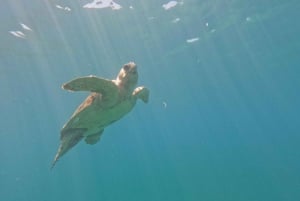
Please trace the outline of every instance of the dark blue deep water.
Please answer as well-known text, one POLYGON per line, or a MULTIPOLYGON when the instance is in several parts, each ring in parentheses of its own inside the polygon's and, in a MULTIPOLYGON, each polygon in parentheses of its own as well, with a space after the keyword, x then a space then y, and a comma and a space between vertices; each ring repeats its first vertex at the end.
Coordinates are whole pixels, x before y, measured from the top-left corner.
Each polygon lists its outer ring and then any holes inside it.
POLYGON ((0 13, 0 201, 300 201, 300 53, 300 0, 186 0, 167 10, 162 7, 169 0, 115 0, 122 8, 118 10, 83 8, 90 0, 1 0, 0 13), (93 74, 105 78, 114 79, 122 65, 130 61, 137 62, 139 73, 139 85, 146 85, 151 91, 150 103, 146 104, 139 101, 131 113, 106 129, 100 142, 92 146, 82 142, 61 158, 54 169, 49 169, 59 144, 60 129, 89 92, 70 93, 61 89, 61 84, 74 78, 93 74))

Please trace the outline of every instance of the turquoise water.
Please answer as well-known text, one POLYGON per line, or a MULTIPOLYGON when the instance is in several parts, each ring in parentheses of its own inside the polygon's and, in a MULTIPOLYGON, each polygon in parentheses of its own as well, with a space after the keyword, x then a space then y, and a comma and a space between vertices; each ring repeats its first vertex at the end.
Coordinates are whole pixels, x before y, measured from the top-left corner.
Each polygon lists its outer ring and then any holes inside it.
POLYGON ((55 201, 59 200, 86 201, 201 201, 300 201, 300 122, 299 118, 300 88, 300 35, 299 16, 300 2, 296 0, 269 0, 264 1, 228 0, 185 0, 167 11, 161 6, 169 2, 162 0, 115 0, 123 7, 119 10, 82 8, 93 0, 30 0, 2 0, 0 10, 0 176, 0 199, 4 201, 55 201), (76 77, 92 74, 111 79, 115 78, 121 66, 130 61, 136 62, 139 69, 139 85, 146 85, 151 91, 150 103, 146 104, 139 102, 131 113, 106 129, 100 142, 92 147, 82 142, 60 159, 54 170, 49 169, 58 147, 60 129, 75 109, 88 94, 84 92, 72 93, 62 90, 61 84, 76 77), (22 28, 21 23, 31 29, 22 28))

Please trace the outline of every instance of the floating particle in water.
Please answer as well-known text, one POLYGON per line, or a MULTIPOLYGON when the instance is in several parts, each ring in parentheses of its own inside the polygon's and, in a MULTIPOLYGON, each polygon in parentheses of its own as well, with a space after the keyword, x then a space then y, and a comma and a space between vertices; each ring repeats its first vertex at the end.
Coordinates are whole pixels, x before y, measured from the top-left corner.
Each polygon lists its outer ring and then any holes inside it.
POLYGON ((19 31, 9 31, 9 34, 10 32, 13 36, 24 39, 26 38, 26 36, 23 32, 19 31))
POLYGON ((25 30, 29 31, 33 31, 30 27, 22 23, 20 23, 21 27, 25 30))
POLYGON ((164 100, 162 103, 164 109, 168 108, 167 107, 167 104, 164 100))
POLYGON ((57 7, 55 8, 61 9, 65 9, 63 7, 59 5, 54 5, 57 7))
POLYGON ((246 20, 246 22, 252 22, 254 20, 250 17, 247 17, 246 20))
POLYGON ((191 38, 186 40, 187 43, 193 43, 199 40, 199 38, 197 37, 193 38, 191 38))
POLYGON ((17 34, 23 37, 25 37, 25 34, 21 31, 16 31, 17 34))
POLYGON ((213 29, 209 31, 212 33, 216 32, 216 29, 213 29))
POLYGON ((169 1, 167 4, 163 4, 162 7, 166 10, 168 10, 176 6, 178 3, 177 1, 169 1))
POLYGON ((180 18, 176 18, 172 20, 172 23, 178 23, 180 20, 180 18))
POLYGON ((97 9, 110 7, 111 8, 114 10, 118 10, 122 8, 122 6, 118 4, 111 0, 94 0, 93 2, 85 4, 83 7, 84 8, 93 8, 97 9))
POLYGON ((64 7, 60 5, 56 5, 56 8, 70 12, 71 10, 71 8, 67 7, 68 6, 64 7))
POLYGON ((71 8, 67 7, 65 7, 64 10, 69 11, 71 11, 71 8))

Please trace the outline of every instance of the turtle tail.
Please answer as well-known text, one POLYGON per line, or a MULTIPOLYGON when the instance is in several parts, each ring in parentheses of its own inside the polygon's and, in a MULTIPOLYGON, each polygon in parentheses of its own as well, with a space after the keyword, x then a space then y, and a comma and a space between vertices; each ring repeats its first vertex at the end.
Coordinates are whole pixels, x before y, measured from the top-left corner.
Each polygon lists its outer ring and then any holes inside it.
POLYGON ((83 139, 83 133, 88 129, 82 128, 73 128, 63 131, 61 134, 61 142, 57 152, 51 166, 51 170, 54 167, 60 157, 61 157, 73 147, 79 142, 83 139))
POLYGON ((59 156, 57 153, 54 159, 50 168, 52 170, 57 162, 59 158, 59 156))

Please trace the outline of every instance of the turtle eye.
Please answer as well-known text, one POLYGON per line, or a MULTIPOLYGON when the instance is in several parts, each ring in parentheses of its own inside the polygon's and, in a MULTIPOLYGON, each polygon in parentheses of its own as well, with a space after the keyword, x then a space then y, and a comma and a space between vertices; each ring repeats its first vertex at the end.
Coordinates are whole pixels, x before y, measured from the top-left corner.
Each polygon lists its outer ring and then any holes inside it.
POLYGON ((126 71, 128 71, 130 68, 130 66, 128 65, 126 65, 122 68, 126 71))

